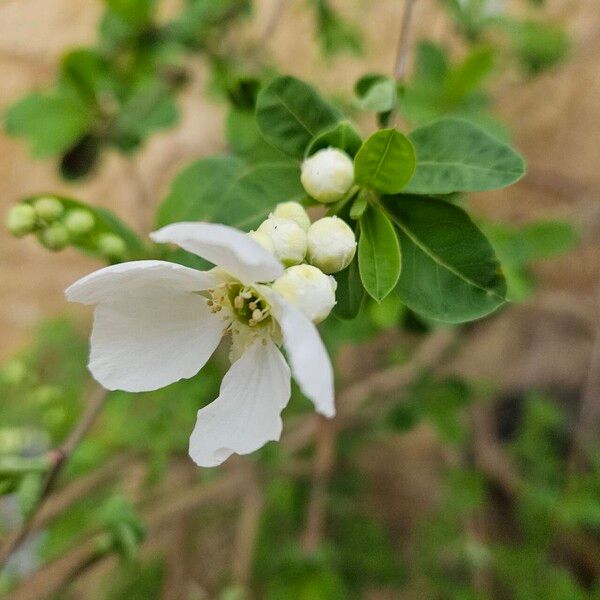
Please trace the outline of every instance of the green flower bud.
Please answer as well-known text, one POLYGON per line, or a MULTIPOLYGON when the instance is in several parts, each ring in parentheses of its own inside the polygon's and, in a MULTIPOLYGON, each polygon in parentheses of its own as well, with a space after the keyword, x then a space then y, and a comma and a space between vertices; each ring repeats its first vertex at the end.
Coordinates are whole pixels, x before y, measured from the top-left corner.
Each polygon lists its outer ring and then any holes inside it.
POLYGON ((36 223, 36 213, 32 206, 28 204, 23 203, 12 207, 8 213, 6 221, 6 227, 14 236, 19 237, 31 232, 35 229, 36 223))
POLYGON ((306 233, 294 220, 274 217, 270 217, 259 226, 258 233, 266 234, 270 238, 275 250, 275 255, 285 266, 289 266, 301 263, 306 255, 307 245, 307 238, 306 233))
POLYGON ((316 323, 323 321, 330 313, 336 303, 335 294, 337 284, 334 278, 325 274, 314 266, 303 264, 288 268, 281 277, 276 280, 272 286, 280 295, 303 312, 310 319, 316 323))
POLYGON ((315 153, 303 162, 301 170, 301 181, 304 188, 309 195, 316 200, 323 203, 333 203, 345 196, 352 186, 354 179, 354 165, 351 157, 341 150, 334 148, 325 148, 315 153))
POLYGON ((0 380, 9 385, 18 385, 26 380, 27 372, 27 367, 23 360, 13 359, 6 362, 0 369, 0 380))
POLYGON ((276 206, 272 216, 279 218, 283 218, 290 219, 296 222, 304 231, 308 231, 311 223, 309 216, 303 206, 297 202, 291 201, 288 202, 280 203, 276 206))
POLYGON ((99 236, 97 246, 101 255, 109 259, 116 260, 123 259, 126 253, 127 248, 124 240, 120 237, 111 233, 104 233, 99 236))
POLYGON ((336 216, 323 218, 312 224, 307 234, 308 242, 308 262, 328 274, 339 272, 350 264, 356 252, 356 241, 355 234, 346 222, 336 216))
POLYGON ((48 223, 54 221, 60 217, 64 211, 64 206, 58 199, 50 197, 42 197, 34 200, 33 207, 38 217, 42 220, 48 223))
POLYGON ((48 249, 53 251, 57 251, 63 249, 69 244, 70 240, 69 232, 67 230, 61 223, 54 223, 39 232, 38 237, 40 243, 48 249))
POLYGON ((91 211, 84 209, 72 209, 67 212, 63 221, 64 225, 70 233, 76 236, 82 236, 90 232, 94 228, 95 222, 95 218, 91 211))

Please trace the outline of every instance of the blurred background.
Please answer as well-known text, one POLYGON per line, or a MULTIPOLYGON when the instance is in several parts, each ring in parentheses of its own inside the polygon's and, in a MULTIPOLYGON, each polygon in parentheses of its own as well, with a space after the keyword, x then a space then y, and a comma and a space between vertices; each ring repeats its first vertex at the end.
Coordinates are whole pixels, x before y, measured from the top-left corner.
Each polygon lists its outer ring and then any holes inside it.
MULTIPOLYGON (((471 53, 490 48, 494 66, 467 88, 486 95, 485 122, 511 139, 528 161, 528 175, 515 186, 497 192, 471 195, 468 202, 491 236, 501 260, 510 266, 515 301, 488 319, 453 330, 421 322, 395 301, 365 305, 357 322, 325 324, 324 334, 337 366, 340 416, 328 425, 317 420, 297 393, 286 413, 289 422, 279 446, 271 444, 252 457, 231 459, 219 470, 199 470, 187 457, 187 441, 197 408, 214 398, 227 355, 217 356, 198 377, 151 394, 112 394, 91 432, 77 448, 44 506, 35 515, 32 530, 0 574, 0 589, 8 598, 107 599, 304 599, 363 598, 371 599, 600 598, 600 463, 597 448, 600 407, 600 13, 594 0, 478 2, 415 0, 409 39, 407 87, 418 98, 417 48, 424 40, 441 46, 457 70, 471 53)), ((177 92, 179 120, 145 138, 133 152, 107 147, 86 177, 68 181, 59 171, 60 156, 34 160, 24 139, 0 131, 0 212, 33 193, 53 192, 111 209, 141 235, 151 230, 153 208, 167 195, 174 177, 195 158, 227 151, 226 118, 231 105, 222 89, 232 63, 257 71, 259 62, 310 81, 351 112, 365 133, 377 127, 373 115, 358 111, 352 97, 354 82, 367 72, 391 74, 406 3, 400 0, 289 1, 261 0, 213 20, 203 41, 178 60, 187 81, 177 92)), ((32 237, 17 240, 2 228, 0 236, 0 456, 39 457, 60 443, 74 427, 92 388, 85 369, 90 312, 66 304, 64 287, 103 263, 72 248, 52 254, 32 237)), ((99 0, 0 0, 0 106, 4 114, 26 95, 54 84, 65 51, 95 44, 106 5, 99 0)), ((38 500, 40 476, 16 478, 5 464, 0 505, 0 534, 5 545, 38 500)), ((182 3, 167 0, 157 3, 157 23, 179 18, 182 3)), ((479 104, 465 94, 452 110, 463 115, 479 104)), ((407 103, 403 122, 419 125, 422 116, 407 103)), ((116 13, 120 2, 107 2, 116 13)))

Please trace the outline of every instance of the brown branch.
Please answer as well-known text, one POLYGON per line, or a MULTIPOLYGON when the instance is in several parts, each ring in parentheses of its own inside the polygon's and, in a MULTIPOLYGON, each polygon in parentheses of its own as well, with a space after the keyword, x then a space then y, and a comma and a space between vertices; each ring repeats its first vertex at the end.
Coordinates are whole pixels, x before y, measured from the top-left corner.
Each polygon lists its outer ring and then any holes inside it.
POLYGON ((416 0, 405 0, 400 33, 398 41, 395 65, 394 68, 394 77, 398 83, 402 82, 406 74, 406 70, 408 57, 410 32, 414 7, 416 0))
POLYGON ((316 450, 313 469, 312 484, 308 505, 304 530, 301 541, 301 545, 305 552, 310 553, 315 552, 321 543, 325 526, 327 510, 327 493, 331 476, 335 463, 338 426, 337 421, 321 417, 317 435, 316 450))
POLYGON ((58 478, 66 464, 94 423, 105 403, 107 392, 98 386, 92 394, 82 415, 75 427, 63 443, 49 454, 52 466, 48 472, 38 504, 33 512, 20 528, 7 539, 0 550, 0 567, 2 567, 30 533, 40 513, 44 508, 49 499, 58 478))
POLYGON ((255 548, 264 502, 264 498, 259 483, 253 475, 242 499, 242 504, 232 560, 233 577, 236 583, 246 586, 250 583, 255 548))
POLYGON ((582 468, 586 462, 585 458, 586 452, 596 440, 600 427, 600 286, 597 291, 597 323, 594 341, 586 383, 582 398, 578 422, 573 437, 573 444, 569 461, 569 471, 574 472, 582 468))
POLYGON ((273 36, 282 18, 289 0, 274 0, 275 5, 267 21, 258 43, 260 47, 264 47, 273 36))
MULTIPOLYGON (((345 389, 338 397, 338 406, 343 407, 342 414, 336 419, 339 427, 351 426, 356 420, 355 414, 369 397, 387 394, 409 383, 422 369, 439 363, 453 344, 456 334, 453 330, 440 330, 423 341, 412 361, 404 365, 387 369, 376 373, 345 389)), ((252 481, 252 476, 247 470, 240 468, 238 461, 232 461, 229 472, 210 484, 200 483, 192 485, 175 495, 161 497, 143 512, 143 519, 149 531, 155 533, 184 514, 210 503, 230 501, 244 493, 252 481)), ((59 590, 94 564, 110 557, 98 556, 95 544, 92 539, 58 559, 42 567, 11 591, 11 600, 38 600, 59 590)), ((282 447, 290 454, 302 449, 313 441, 319 421, 311 417, 302 417, 292 424, 282 440, 282 447)), ((292 463, 302 475, 306 474, 304 463, 292 463)))

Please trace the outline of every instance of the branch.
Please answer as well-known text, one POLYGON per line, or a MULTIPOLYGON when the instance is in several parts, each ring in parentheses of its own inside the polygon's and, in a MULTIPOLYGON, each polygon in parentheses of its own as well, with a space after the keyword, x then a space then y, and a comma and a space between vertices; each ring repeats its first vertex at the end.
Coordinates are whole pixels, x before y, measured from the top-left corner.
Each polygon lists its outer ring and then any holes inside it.
POLYGON ((338 426, 337 421, 321 417, 317 437, 316 450, 314 462, 312 482, 304 530, 301 541, 301 546, 305 552, 311 553, 317 550, 322 540, 327 511, 327 493, 331 476, 335 463, 338 426))
POLYGON ((275 0, 275 5, 271 14, 259 39, 259 46, 262 47, 266 46, 268 42, 274 34, 285 11, 288 0, 275 0))
POLYGON ((32 530, 40 512, 45 506, 60 474, 72 455, 96 420, 104 405, 108 394, 104 389, 97 387, 91 396, 84 412, 75 427, 63 443, 55 450, 51 451, 49 455, 52 465, 46 476, 43 490, 36 508, 23 525, 8 538, 0 550, 0 567, 3 567, 10 557, 19 547, 32 530))
POLYGON ((404 9, 402 17, 401 29, 397 49, 396 60, 394 68, 394 77, 398 83, 402 82, 406 74, 406 69, 409 46, 409 36, 412 20, 413 11, 416 0, 405 0, 404 9))
POLYGON ((246 491, 242 498, 242 504, 232 560, 233 580, 245 587, 249 584, 254 560, 254 553, 264 502, 264 498, 259 483, 253 474, 246 491))

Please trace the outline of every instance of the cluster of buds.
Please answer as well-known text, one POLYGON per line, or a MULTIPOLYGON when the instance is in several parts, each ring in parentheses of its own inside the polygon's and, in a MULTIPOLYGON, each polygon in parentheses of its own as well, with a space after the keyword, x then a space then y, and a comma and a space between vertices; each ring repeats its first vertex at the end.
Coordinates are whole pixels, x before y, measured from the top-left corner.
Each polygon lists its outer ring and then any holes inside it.
POLYGON ((283 297, 302 311, 315 323, 321 322, 329 315, 335 304, 336 281, 331 275, 347 267, 353 259, 356 249, 356 240, 353 230, 342 220, 335 216, 322 218, 312 223, 306 211, 298 202, 287 202, 278 205, 268 218, 256 230, 249 233, 252 238, 272 253, 287 267, 283 275, 273 283, 273 288, 283 297))
POLYGON ((103 232, 95 233, 97 222, 95 215, 88 209, 76 207, 66 207, 60 199, 53 197, 40 197, 32 201, 25 201, 13 207, 7 215, 6 224, 7 229, 16 237, 22 237, 28 234, 35 233, 40 243, 49 250, 58 251, 89 236, 91 244, 100 255, 110 260, 122 260, 126 253, 126 244, 122 238, 110 232, 103 232))

